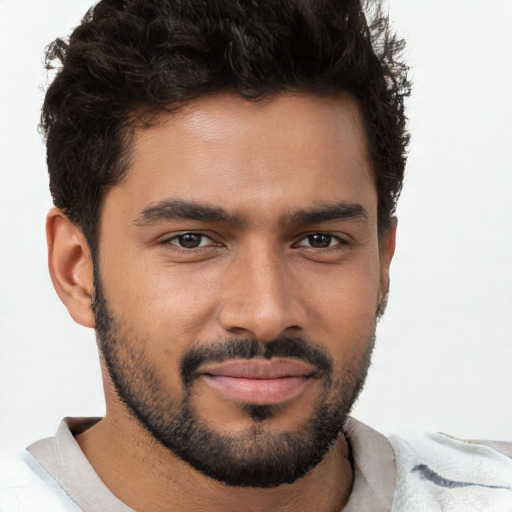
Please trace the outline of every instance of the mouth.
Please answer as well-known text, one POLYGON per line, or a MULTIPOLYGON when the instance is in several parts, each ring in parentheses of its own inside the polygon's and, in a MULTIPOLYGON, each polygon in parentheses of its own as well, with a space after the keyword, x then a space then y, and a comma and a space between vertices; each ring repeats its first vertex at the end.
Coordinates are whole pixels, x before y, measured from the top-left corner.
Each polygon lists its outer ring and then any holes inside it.
POLYGON ((225 397, 246 404, 269 405, 282 403, 293 399, 300 395, 317 373, 317 369, 309 364, 298 360, 275 358, 268 360, 262 359, 240 360, 233 360, 222 363, 205 365, 200 370, 199 374, 203 381, 225 397))

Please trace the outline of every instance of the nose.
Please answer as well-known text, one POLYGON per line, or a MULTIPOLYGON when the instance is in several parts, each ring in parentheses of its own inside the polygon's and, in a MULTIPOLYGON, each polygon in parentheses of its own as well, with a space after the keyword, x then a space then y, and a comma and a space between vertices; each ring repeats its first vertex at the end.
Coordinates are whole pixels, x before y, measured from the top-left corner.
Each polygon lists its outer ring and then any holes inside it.
POLYGON ((286 257, 272 248, 265 248, 260 246, 235 259, 230 266, 225 280, 219 312, 219 321, 223 330, 233 334, 250 337, 263 341, 270 341, 282 335, 298 334, 305 328, 306 313, 299 296, 299 288, 292 274, 286 257))

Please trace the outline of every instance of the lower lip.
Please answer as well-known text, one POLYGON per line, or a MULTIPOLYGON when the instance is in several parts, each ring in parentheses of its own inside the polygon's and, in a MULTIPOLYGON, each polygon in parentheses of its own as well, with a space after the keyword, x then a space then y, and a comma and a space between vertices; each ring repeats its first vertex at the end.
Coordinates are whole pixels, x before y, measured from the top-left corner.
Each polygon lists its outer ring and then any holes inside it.
POLYGON ((240 402, 260 405, 269 404, 278 404, 297 397, 304 390, 310 378, 301 376, 294 376, 271 379, 255 379, 221 376, 203 375, 204 380, 223 395, 240 402))

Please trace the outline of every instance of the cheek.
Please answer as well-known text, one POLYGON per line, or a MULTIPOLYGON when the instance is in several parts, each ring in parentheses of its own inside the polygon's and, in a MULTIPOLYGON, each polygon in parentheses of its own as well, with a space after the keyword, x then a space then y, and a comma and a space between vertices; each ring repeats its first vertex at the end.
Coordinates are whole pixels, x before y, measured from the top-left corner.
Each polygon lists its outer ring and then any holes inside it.
POLYGON ((358 260, 349 265, 327 268, 320 274, 302 273, 302 288, 307 291, 307 305, 311 326, 311 336, 321 342, 329 343, 331 351, 344 358, 365 348, 375 329, 377 303, 379 291, 379 264, 375 257, 364 260, 358 260))
POLYGON ((140 257, 137 262, 119 262, 109 267, 107 263, 102 267, 102 276, 104 291, 112 311, 116 316, 125 318, 134 329, 139 331, 143 330, 157 344, 161 342, 166 346, 171 339, 175 346, 197 337, 215 309, 216 283, 215 275, 200 268, 189 266, 181 267, 169 265, 158 265, 146 263, 140 257))

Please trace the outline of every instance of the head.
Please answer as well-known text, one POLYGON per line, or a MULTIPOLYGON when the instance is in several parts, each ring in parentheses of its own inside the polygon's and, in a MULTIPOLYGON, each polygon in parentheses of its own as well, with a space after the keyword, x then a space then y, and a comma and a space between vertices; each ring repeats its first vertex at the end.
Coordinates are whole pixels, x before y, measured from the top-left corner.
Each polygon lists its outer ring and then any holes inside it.
POLYGON ((376 319, 384 307, 389 284, 388 270, 394 247, 394 211, 402 183, 407 139, 402 100, 409 90, 404 66, 395 59, 402 44, 391 36, 378 8, 368 24, 359 1, 169 1, 103 1, 90 11, 66 43, 58 39, 49 49, 49 59, 63 62, 44 100, 42 124, 47 140, 50 185, 56 208, 49 218, 50 267, 55 286, 75 320, 96 329, 107 386, 107 403, 123 406, 136 423, 176 455, 207 475, 231 485, 273 486, 295 481, 320 462, 338 437, 346 417, 363 384, 373 345, 376 319))

